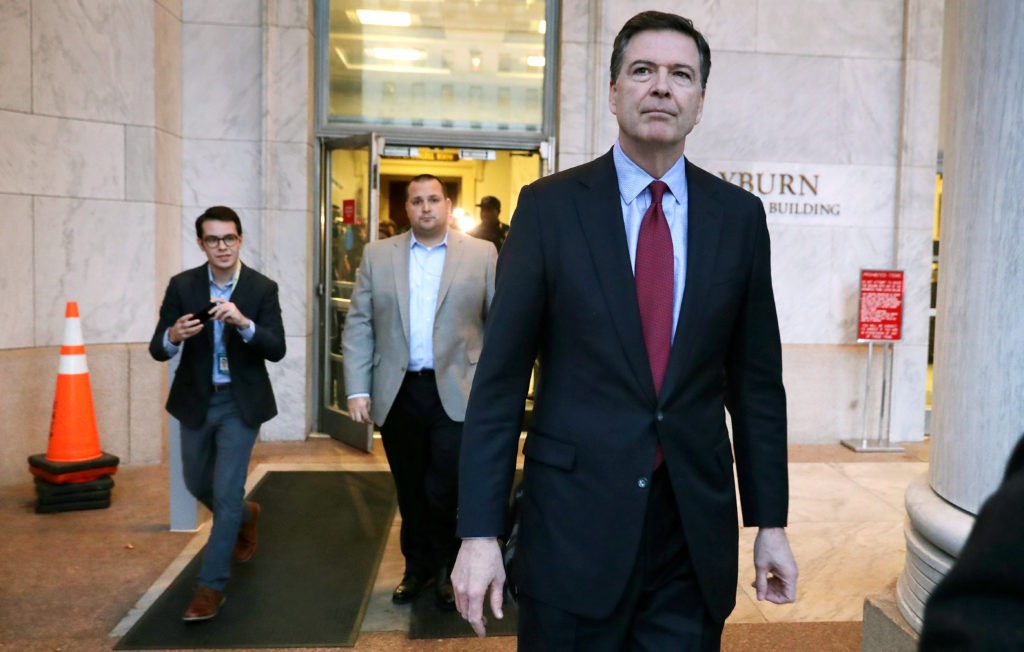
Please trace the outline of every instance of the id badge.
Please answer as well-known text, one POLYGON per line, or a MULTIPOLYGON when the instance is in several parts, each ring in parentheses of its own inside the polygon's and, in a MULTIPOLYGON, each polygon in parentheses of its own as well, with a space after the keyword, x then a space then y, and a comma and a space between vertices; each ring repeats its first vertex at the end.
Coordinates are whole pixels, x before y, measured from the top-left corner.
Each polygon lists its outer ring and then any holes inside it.
POLYGON ((228 360, 227 355, 220 355, 217 357, 218 369, 218 373, 225 375, 230 375, 228 360))

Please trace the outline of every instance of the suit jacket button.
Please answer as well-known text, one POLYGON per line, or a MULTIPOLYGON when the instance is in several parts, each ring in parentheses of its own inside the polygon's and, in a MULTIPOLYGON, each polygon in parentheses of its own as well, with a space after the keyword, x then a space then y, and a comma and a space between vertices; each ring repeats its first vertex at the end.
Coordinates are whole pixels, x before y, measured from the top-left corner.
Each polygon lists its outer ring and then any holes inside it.
POLYGON ((642 489, 646 488, 648 485, 648 478, 646 477, 642 477, 637 480, 637 486, 642 489))
POLYGON ((664 416, 663 412, 657 412, 656 415, 656 420, 660 422, 664 420, 664 416))

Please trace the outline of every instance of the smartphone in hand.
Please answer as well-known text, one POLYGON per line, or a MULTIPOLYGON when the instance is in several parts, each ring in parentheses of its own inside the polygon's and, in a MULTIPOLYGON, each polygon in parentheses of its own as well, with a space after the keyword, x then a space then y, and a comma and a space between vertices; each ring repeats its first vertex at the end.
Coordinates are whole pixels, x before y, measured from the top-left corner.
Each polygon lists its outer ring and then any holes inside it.
POLYGON ((200 323, 204 323, 212 318, 211 310, 217 306, 217 302, 210 302, 208 305, 192 313, 194 319, 198 319, 200 323))

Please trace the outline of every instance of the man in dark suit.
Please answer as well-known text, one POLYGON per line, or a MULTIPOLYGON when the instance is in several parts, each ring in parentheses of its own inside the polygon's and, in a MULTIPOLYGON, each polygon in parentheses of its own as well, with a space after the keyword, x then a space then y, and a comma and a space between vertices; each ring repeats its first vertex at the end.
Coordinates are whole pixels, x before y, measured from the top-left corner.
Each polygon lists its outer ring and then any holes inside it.
POLYGON ((797 570, 785 533, 788 505, 786 406, 781 370, 781 347, 771 281, 769 234, 760 200, 691 164, 683 156, 685 137, 700 120, 711 55, 706 42, 688 19, 659 12, 645 12, 629 19, 616 38, 611 63, 610 108, 620 127, 613 151, 592 162, 524 187, 498 265, 495 297, 467 413, 460 466, 459 534, 463 541, 453 578, 458 609, 480 635, 484 635, 483 600, 499 618, 505 576, 497 537, 506 531, 506 507, 513 476, 524 398, 536 354, 540 361, 532 423, 526 439, 517 564, 520 650, 718 650, 724 620, 734 607, 738 567, 738 527, 733 465, 735 459, 745 525, 759 527, 754 549, 756 597, 779 603, 795 601, 797 570), (725 418, 728 409, 732 425, 732 447, 725 418))
POLYGON ((181 447, 185 483, 189 491, 212 512, 213 521, 198 578, 197 592, 182 617, 186 621, 201 621, 217 616, 230 574, 231 561, 247 562, 255 552, 259 504, 244 501, 244 488, 250 456, 261 424, 276 415, 277 409, 265 362, 282 360, 286 347, 277 283, 241 263, 239 253, 243 242, 241 221, 235 211, 222 205, 209 208, 195 220, 197 243, 209 262, 174 276, 168 284, 150 347, 150 354, 160 362, 182 354, 165 407, 181 424, 181 447))
POLYGON ((926 605, 920 642, 920 652, 933 652, 943 650, 1024 650, 1024 527, 1020 526, 1024 518, 1024 436, 1021 436, 1011 456, 1001 485, 984 503, 953 567, 933 591, 926 605))

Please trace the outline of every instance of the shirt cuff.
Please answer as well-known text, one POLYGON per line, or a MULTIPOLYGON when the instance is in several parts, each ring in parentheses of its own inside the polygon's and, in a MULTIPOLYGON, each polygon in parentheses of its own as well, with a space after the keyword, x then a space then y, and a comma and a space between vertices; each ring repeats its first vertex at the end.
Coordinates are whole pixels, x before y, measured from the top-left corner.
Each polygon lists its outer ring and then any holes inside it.
POLYGON ((169 334, 170 328, 165 330, 163 338, 163 348, 168 357, 173 357, 180 351, 181 343, 175 344, 169 340, 169 334))
POLYGON ((250 319, 248 328, 242 329, 237 329, 237 331, 242 338, 245 343, 249 343, 254 336, 256 330, 256 326, 254 321, 250 319))

